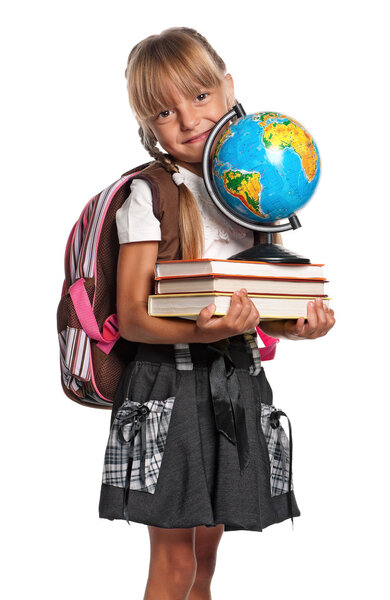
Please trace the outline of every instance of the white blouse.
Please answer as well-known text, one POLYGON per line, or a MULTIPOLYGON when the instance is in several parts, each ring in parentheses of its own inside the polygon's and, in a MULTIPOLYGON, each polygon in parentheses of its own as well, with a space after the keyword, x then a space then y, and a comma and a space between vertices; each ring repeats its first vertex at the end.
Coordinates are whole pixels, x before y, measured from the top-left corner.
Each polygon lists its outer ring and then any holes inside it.
MULTIPOLYGON (((202 177, 181 166, 178 166, 180 173, 184 176, 185 183, 196 199, 199 207, 204 229, 204 254, 202 258, 218 258, 225 259, 234 254, 253 246, 254 241, 253 231, 237 224, 226 217, 214 204, 207 191, 202 177)), ((161 232, 160 223, 153 213, 152 193, 149 183, 145 180, 134 178, 131 184, 131 193, 122 206, 116 213, 116 220, 119 244, 131 242, 161 240, 161 232)))

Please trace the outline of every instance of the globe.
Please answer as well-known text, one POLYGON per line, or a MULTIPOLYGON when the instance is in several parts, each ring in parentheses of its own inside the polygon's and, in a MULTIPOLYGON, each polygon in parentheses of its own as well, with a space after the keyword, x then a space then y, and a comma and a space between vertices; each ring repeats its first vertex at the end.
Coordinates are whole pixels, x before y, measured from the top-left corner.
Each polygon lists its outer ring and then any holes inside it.
POLYGON ((234 215, 251 224, 265 224, 289 217, 304 206, 312 197, 320 177, 320 159, 317 147, 312 137, 300 123, 285 115, 274 112, 259 112, 238 118, 226 129, 217 144, 211 165, 212 177, 222 203, 234 215))

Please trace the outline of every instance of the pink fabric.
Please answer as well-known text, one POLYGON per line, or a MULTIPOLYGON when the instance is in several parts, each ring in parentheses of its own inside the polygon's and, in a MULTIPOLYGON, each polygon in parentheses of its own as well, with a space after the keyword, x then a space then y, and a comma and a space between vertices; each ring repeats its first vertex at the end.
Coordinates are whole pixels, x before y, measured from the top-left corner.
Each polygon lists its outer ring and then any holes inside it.
POLYGON ((88 225, 87 212, 85 209, 84 214, 83 221, 83 225, 84 229, 86 229, 88 225))
POLYGON ((256 327, 257 332, 260 337, 265 345, 265 348, 259 348, 260 355, 261 361, 271 360, 274 359, 276 351, 276 345, 281 341, 277 338, 274 338, 266 334, 258 327, 256 327))
POLYGON ((120 336, 119 332, 115 326, 115 319, 109 320, 112 316, 107 318, 103 326, 103 334, 101 334, 84 285, 85 279, 80 277, 69 289, 69 293, 72 299, 81 326, 89 338, 99 341, 98 347, 107 354, 110 352, 113 346, 120 336))
POLYGON ((118 328, 118 324, 117 315, 113 314, 108 317, 105 321, 103 325, 103 338, 106 340, 113 340, 111 341, 99 342, 97 345, 102 351, 108 354, 120 336, 118 328))

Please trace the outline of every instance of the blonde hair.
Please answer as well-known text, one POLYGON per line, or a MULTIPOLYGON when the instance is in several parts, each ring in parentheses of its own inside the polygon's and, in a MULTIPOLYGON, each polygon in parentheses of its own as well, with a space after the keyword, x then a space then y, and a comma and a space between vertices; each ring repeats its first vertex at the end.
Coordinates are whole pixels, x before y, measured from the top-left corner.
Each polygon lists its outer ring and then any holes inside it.
MULTIPOLYGON (((196 97, 201 87, 216 87, 223 85, 226 68, 225 64, 206 39, 194 29, 183 27, 174 27, 165 30, 159 35, 152 35, 139 42, 130 52, 125 73, 130 105, 138 123, 140 139, 147 152, 170 173, 179 172, 174 157, 161 151, 156 147, 157 141, 146 120, 160 111, 162 107, 174 105, 173 95, 176 89, 180 95, 196 97), (167 86, 167 81, 171 82, 171 86, 167 86)), ((203 225, 197 202, 190 190, 183 183, 179 186, 180 198, 179 233, 183 259, 202 258, 204 249, 203 225)))
MULTIPOLYGON (((157 35, 151 35, 134 46, 129 55, 125 74, 130 106, 140 126, 138 132, 142 143, 148 153, 170 173, 179 172, 174 157, 161 151, 156 147, 157 141, 147 122, 148 118, 157 114, 164 107, 173 105, 175 89, 184 97, 199 95, 199 88, 218 87, 225 83, 226 65, 222 59, 203 36, 195 30, 187 27, 172 27, 157 35), (167 81, 171 82, 171 86, 167 86, 167 81)), ((204 249, 203 225, 197 202, 190 190, 182 183, 179 187, 180 198, 179 231, 182 259, 202 258, 204 249)), ((282 244, 281 233, 273 233, 273 243, 282 244)), ((259 241, 264 243, 267 235, 261 231, 259 241)), ((229 98, 230 107, 237 102, 235 98, 229 98)))

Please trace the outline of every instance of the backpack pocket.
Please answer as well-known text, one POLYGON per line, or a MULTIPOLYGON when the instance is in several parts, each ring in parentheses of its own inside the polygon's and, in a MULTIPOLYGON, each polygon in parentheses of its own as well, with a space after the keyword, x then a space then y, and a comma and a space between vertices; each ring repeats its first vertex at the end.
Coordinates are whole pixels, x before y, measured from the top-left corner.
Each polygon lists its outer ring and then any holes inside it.
POLYGON ((128 399, 126 399, 117 412, 111 428, 105 456, 103 472, 103 483, 121 488, 142 491, 154 494, 156 487, 167 439, 169 426, 176 397, 172 396, 162 400, 155 400, 151 399, 142 403, 128 399))
POLYGON ((269 456, 270 478, 270 484, 271 496, 276 496, 285 493, 289 491, 289 482, 291 476, 291 490, 293 489, 292 476, 292 471, 289 466, 292 459, 291 447, 292 439, 289 440, 280 422, 280 417, 282 412, 275 408, 275 406, 260 402, 260 406, 261 416, 260 414, 261 427, 265 440, 269 456))
POLYGON ((60 358, 62 371, 64 380, 68 381, 73 377, 81 381, 88 381, 91 379, 90 360, 91 349, 90 348, 90 341, 87 335, 82 329, 73 327, 66 326, 65 330, 61 331, 58 335, 60 347, 60 358))

